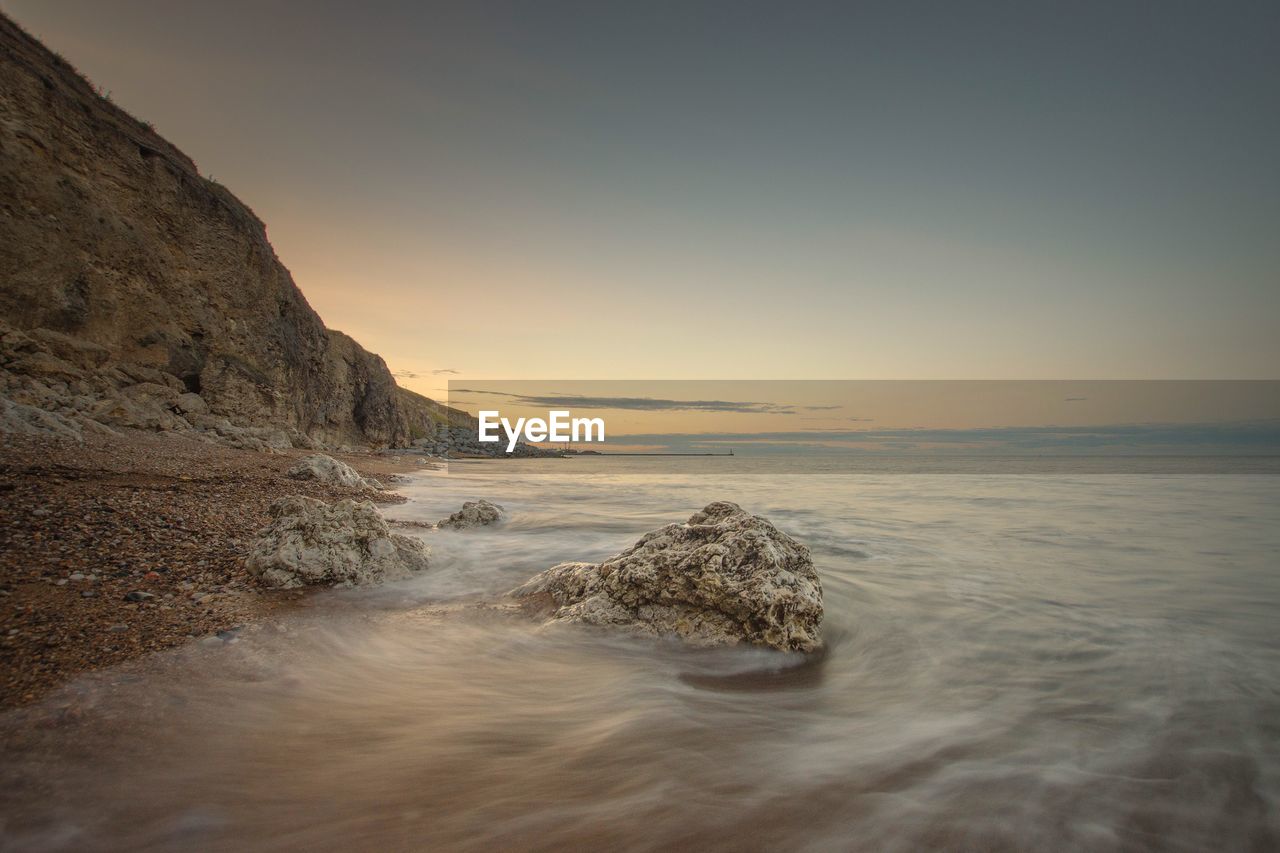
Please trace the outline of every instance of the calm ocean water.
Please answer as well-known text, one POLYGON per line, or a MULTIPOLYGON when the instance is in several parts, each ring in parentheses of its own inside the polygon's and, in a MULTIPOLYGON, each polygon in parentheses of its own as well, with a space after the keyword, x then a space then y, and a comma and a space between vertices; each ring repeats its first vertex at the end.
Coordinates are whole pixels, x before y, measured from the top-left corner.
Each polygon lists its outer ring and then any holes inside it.
POLYGON ((561 850, 1273 850, 1280 847, 1280 477, 1242 474, 1023 473, 903 474, 893 469, 833 474, 829 467, 674 459, 467 462, 417 477, 389 517, 433 521, 480 496, 506 505, 511 520, 497 531, 421 533, 433 546, 434 567, 417 579, 372 590, 326 591, 299 616, 246 631, 237 643, 161 656, 148 674, 108 673, 70 689, 87 710, 76 722, 35 725, 27 715, 0 718, 6 745, 0 839, 11 850, 561 850), (734 500, 810 545, 826 592, 825 653, 808 659, 754 649, 700 650, 579 630, 539 631, 524 623, 434 607, 499 594, 558 561, 599 559, 718 498, 734 500))

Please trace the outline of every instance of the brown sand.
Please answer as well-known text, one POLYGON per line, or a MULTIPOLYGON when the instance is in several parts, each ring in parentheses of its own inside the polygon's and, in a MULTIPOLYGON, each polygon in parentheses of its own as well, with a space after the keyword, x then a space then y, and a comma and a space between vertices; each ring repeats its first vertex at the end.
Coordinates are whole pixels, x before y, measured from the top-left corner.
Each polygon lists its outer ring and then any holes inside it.
MULTIPOLYGON (((270 454, 219 447, 176 436, 138 433, 124 438, 92 438, 83 443, 0 435, 0 708, 28 704, 77 673, 112 665, 197 638, 228 631, 294 605, 304 593, 263 589, 244 570, 243 556, 247 540, 267 523, 269 503, 286 494, 303 494, 327 500, 357 496, 385 503, 403 500, 393 494, 366 492, 289 479, 284 473, 307 450, 270 454), (126 600, 132 591, 152 594, 142 602, 126 600)), ((333 454, 367 476, 381 477, 420 467, 366 454, 333 454)))

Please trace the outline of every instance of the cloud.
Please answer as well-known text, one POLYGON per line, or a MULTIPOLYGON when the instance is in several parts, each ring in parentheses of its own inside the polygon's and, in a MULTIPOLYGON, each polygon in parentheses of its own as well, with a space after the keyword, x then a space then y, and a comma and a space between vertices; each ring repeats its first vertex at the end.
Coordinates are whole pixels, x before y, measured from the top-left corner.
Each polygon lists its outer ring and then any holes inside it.
MULTIPOLYGON (((397 378, 412 379, 426 378, 427 374, 409 370, 400 370, 392 371, 392 376, 397 378)), ((430 375, 453 374, 457 374, 461 371, 449 368, 443 369, 434 369, 430 371, 430 375)))
POLYGON ((1280 419, 1238 423, 1009 427, 958 429, 925 428, 915 429, 873 429, 807 428, 803 430, 749 433, 634 434, 619 438, 633 442, 664 443, 679 450, 692 443, 741 444, 767 444, 775 448, 885 451, 909 447, 931 453, 1002 454, 1134 454, 1215 455, 1221 454, 1274 455, 1280 452, 1280 419))
POLYGON ((822 416, 800 416, 798 420, 837 422, 849 422, 853 423, 872 422, 874 419, 861 417, 844 417, 822 416))
POLYGON ((1084 401, 1089 399, 1086 397, 1068 397, 1063 400, 1067 402, 1084 401))
POLYGON ((452 394, 470 393, 503 396, 523 405, 547 407, 572 407, 582 409, 608 409, 642 411, 690 411, 763 414, 794 414, 797 410, 794 405, 746 401, 700 400, 681 400, 641 397, 601 397, 557 394, 543 395, 524 395, 505 392, 476 389, 453 389, 452 394))
POLYGON ((804 410, 809 411, 819 411, 836 410, 843 407, 840 405, 810 405, 799 407, 804 410))

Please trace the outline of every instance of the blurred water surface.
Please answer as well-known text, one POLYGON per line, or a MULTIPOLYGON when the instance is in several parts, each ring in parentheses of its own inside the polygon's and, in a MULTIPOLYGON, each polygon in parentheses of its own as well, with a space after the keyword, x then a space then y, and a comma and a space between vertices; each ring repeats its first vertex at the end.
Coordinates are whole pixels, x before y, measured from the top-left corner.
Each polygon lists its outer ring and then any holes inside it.
POLYGON ((424 576, 378 589, 325 592, 300 616, 246 630, 239 641, 220 647, 197 644, 161 659, 146 677, 110 672, 70 688, 85 709, 73 722, 57 717, 67 697, 50 699, 47 726, 32 722, 32 711, 0 718, 5 747, 0 842, 8 850, 553 850, 569 848, 653 850, 1273 850, 1280 846, 1280 630, 1280 478, 1271 476, 1042 474, 752 473, 749 465, 691 471, 683 459, 468 462, 417 476, 388 517, 432 521, 481 496, 506 505, 510 521, 493 531, 417 532, 431 543, 434 564, 424 576), (699 650, 581 630, 540 631, 522 622, 449 607, 501 593, 558 561, 600 559, 717 498, 734 500, 810 545, 826 592, 825 653, 807 658, 754 649, 699 650))

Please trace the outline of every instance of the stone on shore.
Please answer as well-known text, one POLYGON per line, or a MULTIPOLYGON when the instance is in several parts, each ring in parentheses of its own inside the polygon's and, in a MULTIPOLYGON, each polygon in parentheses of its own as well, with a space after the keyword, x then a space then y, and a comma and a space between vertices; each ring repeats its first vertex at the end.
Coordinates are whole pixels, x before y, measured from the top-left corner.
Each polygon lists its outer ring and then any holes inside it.
POLYGON ((322 483, 361 489, 369 489, 382 490, 382 485, 374 480, 364 478, 352 468, 339 460, 323 454, 315 454, 302 459, 288 471, 288 476, 295 479, 316 481, 322 483))
POLYGON ((819 630, 823 615, 822 588, 807 548, 763 518, 752 515, 732 502, 711 503, 683 524, 671 524, 646 534, 631 548, 600 563, 564 563, 544 571, 511 593, 524 607, 551 622, 611 626, 654 636, 675 635, 694 644, 712 646, 751 643, 788 651, 813 651, 821 645, 819 630))
POLYGON ((438 523, 438 528, 461 530, 491 525, 501 520, 505 513, 505 509, 500 505, 481 499, 481 500, 464 502, 462 508, 438 523))
POLYGON ((51 412, 32 406, 14 402, 0 396, 0 433, 10 433, 35 436, 48 436, 80 440, 82 436, 80 424, 55 412, 51 412))
POLYGON ((290 496, 274 501, 270 510, 273 520, 251 545, 245 565, 249 572, 271 586, 287 588, 318 584, 351 586, 401 578, 428 567, 427 547, 420 540, 392 532, 383 517, 370 501, 341 500, 331 505, 306 496, 290 496))

